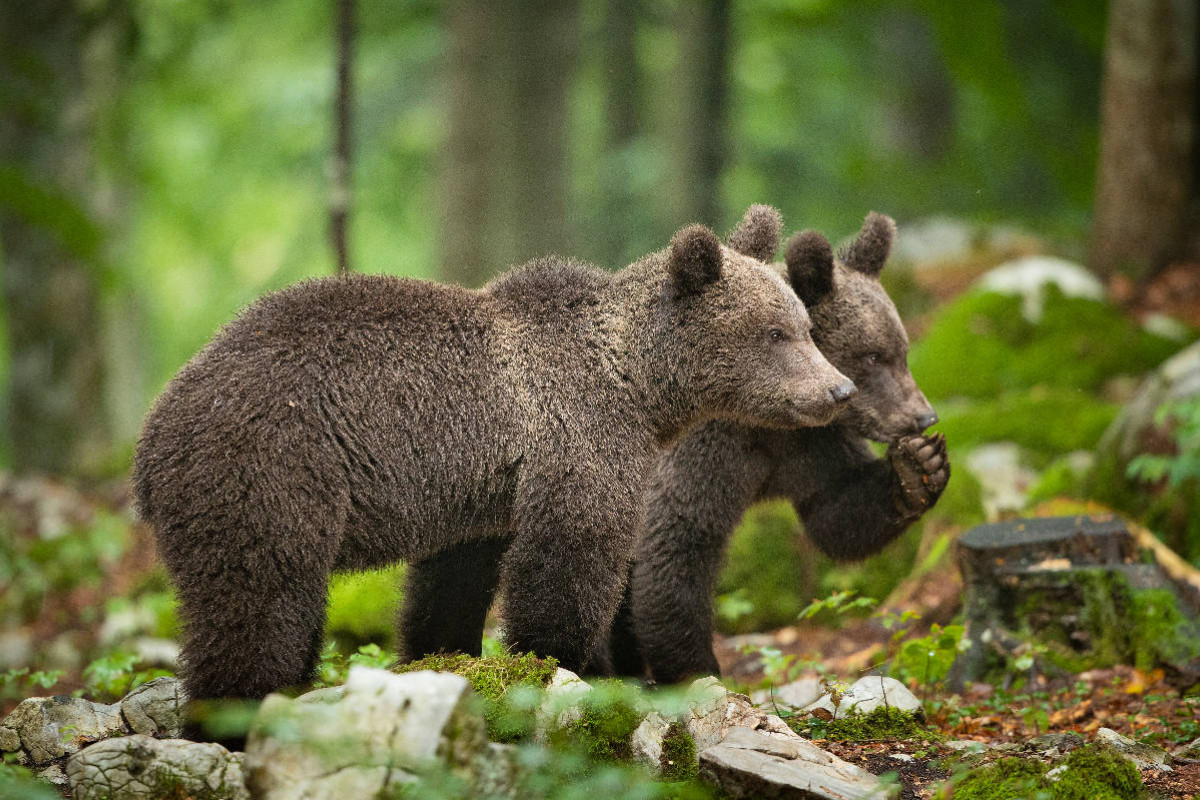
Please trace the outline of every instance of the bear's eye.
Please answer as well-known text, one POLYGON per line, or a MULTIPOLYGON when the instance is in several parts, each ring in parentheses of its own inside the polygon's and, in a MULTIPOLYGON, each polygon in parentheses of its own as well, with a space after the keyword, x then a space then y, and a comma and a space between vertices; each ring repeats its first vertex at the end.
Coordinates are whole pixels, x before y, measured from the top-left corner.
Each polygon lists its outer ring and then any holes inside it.
POLYGON ((873 366, 879 364, 883 359, 882 354, 875 352, 866 354, 863 358, 865 362, 869 365, 873 366))
POLYGON ((768 335, 770 340, 773 342, 783 342, 787 337, 781 329, 776 328, 770 330, 768 335))

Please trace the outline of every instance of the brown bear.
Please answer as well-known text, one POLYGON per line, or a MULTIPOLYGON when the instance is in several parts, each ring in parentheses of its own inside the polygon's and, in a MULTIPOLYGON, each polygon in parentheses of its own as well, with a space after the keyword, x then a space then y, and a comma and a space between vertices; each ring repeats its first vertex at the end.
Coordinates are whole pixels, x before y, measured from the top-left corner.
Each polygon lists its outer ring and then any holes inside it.
POLYGON ((652 677, 656 682, 675 682, 690 676, 720 672, 712 648, 712 597, 729 537, 748 505, 765 498, 790 498, 803 522, 806 533, 821 551, 837 560, 861 559, 882 549, 935 504, 951 474, 943 436, 922 437, 921 433, 938 419, 907 368, 908 339, 896 309, 877 279, 893 244, 895 225, 890 218, 873 212, 836 264, 829 241, 814 232, 801 233, 789 243, 785 262, 791 285, 807 306, 813 322, 813 337, 824 355, 856 384, 860 391, 832 426, 774 432, 729 421, 711 421, 672 446, 660 458, 650 480, 646 530, 639 543, 626 595, 609 641, 610 668, 618 674, 652 677), (884 458, 877 458, 867 446, 866 439, 891 444, 884 458))
MULTIPOLYGON (((808 315, 795 294, 770 266, 723 247, 708 229, 696 225, 677 232, 670 246, 614 274, 555 257, 536 261, 475 290, 385 276, 312 279, 263 297, 220 331, 170 382, 148 416, 134 456, 133 485, 137 507, 155 532, 159 553, 176 585, 184 631, 181 664, 189 698, 258 698, 310 678, 320 649, 329 573, 421 560, 465 542, 486 542, 496 564, 459 566, 446 586, 486 584, 490 568, 505 591, 504 622, 509 643, 579 669, 605 634, 618 605, 644 508, 642 486, 661 446, 714 417, 779 428, 827 424, 853 395, 853 385, 821 356, 810 336, 808 315)), ((778 237, 778 212, 756 206, 743 227, 758 239, 778 237)))

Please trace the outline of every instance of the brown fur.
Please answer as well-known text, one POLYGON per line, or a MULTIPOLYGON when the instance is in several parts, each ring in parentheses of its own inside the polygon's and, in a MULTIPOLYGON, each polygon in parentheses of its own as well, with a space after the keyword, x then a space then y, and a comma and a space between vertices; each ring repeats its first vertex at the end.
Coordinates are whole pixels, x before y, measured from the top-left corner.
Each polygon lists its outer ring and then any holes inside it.
MULTIPOLYGON (((310 678, 320 648, 328 575, 335 570, 367 569, 406 560, 420 564, 476 542, 486 557, 467 558, 445 578, 451 591, 505 589, 505 628, 511 646, 552 656, 578 670, 610 625, 645 508, 640 488, 659 448, 694 426, 718 417, 779 428, 828 423, 839 409, 830 389, 846 382, 811 343, 807 313, 788 286, 767 266, 722 247, 710 231, 695 225, 678 233, 670 246, 613 275, 559 259, 545 259, 513 271, 478 291, 380 275, 310 280, 260 299, 226 327, 171 381, 146 420, 134 461, 134 495, 178 591, 184 630, 182 667, 189 698, 254 698, 310 678)), ((415 611, 407 615, 414 637, 430 624, 415 611)), ((468 602, 459 617, 480 613, 468 602)))
POLYGON ((719 668, 712 650, 712 597, 729 537, 749 504, 769 497, 789 498, 803 520, 806 533, 824 553, 838 560, 859 559, 881 550, 937 501, 950 476, 944 438, 918 435, 937 419, 906 367, 908 340, 898 314, 877 279, 890 249, 895 224, 888 217, 872 213, 837 266, 828 245, 806 232, 789 244, 787 269, 793 286, 811 310, 814 338, 828 359, 855 382, 860 392, 837 422, 827 427, 772 432, 714 420, 665 451, 651 477, 646 532, 641 540, 626 598, 614 626, 609 648, 610 669, 622 674, 649 674, 659 682, 673 682, 695 674, 716 674, 719 668), (883 460, 873 456, 865 439, 894 443, 883 460))

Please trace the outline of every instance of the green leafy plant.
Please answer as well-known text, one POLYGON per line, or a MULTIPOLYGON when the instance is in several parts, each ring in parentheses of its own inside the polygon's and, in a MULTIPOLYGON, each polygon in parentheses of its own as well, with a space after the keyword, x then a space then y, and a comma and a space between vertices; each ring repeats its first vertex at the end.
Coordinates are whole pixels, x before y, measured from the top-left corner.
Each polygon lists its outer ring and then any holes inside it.
POLYGON ((1169 426, 1176 453, 1171 455, 1141 454, 1132 459, 1127 467, 1127 476, 1150 484, 1165 480, 1169 488, 1178 488, 1188 481, 1200 479, 1200 396, 1163 404, 1155 411, 1154 420, 1157 427, 1169 426))
POLYGON ((858 597, 854 590, 834 591, 829 597, 811 602, 800 612, 799 617, 803 619, 810 619, 820 613, 827 612, 839 617, 858 609, 869 609, 878 605, 878 601, 874 598, 868 597, 858 597))
POLYGON ((83 669, 84 688, 76 692, 94 699, 118 699, 133 689, 155 678, 172 675, 169 670, 160 669, 136 670, 136 665, 142 660, 136 654, 118 651, 92 661, 83 669))

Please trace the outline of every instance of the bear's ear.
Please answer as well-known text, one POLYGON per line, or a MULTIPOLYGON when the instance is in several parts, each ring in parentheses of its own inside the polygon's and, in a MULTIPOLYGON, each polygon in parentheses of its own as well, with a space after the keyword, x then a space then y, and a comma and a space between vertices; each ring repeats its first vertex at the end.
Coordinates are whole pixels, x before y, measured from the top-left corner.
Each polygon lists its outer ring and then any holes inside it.
POLYGON ((794 236, 789 240, 785 256, 788 278, 796 294, 807 307, 814 307, 829 294, 833 287, 834 254, 828 239, 817 231, 805 231, 794 236))
POLYGON ((668 261, 668 271, 676 296, 684 296, 699 292, 707 285, 720 279, 723 259, 720 242, 714 233, 703 225, 695 224, 678 231, 672 239, 668 261))
POLYGON ((729 248, 739 253, 764 262, 772 261, 779 246, 782 223, 781 215, 775 208, 765 205, 757 204, 751 206, 746 212, 741 221, 727 236, 725 241, 729 248))
POLYGON ((842 252, 842 261, 847 267, 871 276, 877 276, 882 269, 890 253, 896 230, 895 222, 888 216, 872 211, 866 218, 858 235, 842 252))

